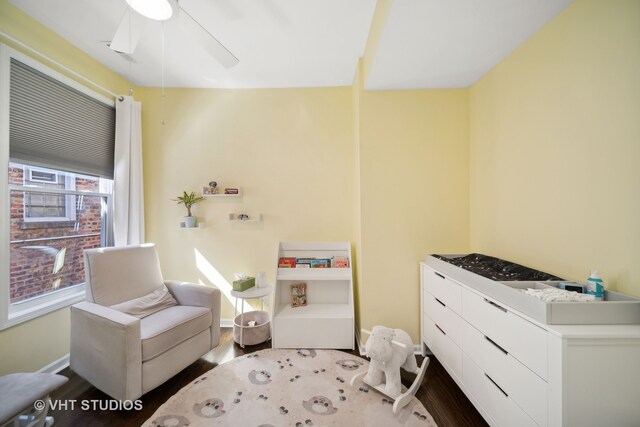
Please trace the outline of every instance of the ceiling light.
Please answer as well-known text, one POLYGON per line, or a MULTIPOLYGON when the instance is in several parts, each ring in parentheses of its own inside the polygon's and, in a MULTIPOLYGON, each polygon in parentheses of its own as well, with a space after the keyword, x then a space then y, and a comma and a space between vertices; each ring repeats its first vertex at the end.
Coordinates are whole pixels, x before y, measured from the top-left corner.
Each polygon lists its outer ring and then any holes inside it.
POLYGON ((175 8, 177 10, 177 4, 176 0, 125 0, 135 11, 149 19, 160 21, 165 21, 172 17, 175 8))

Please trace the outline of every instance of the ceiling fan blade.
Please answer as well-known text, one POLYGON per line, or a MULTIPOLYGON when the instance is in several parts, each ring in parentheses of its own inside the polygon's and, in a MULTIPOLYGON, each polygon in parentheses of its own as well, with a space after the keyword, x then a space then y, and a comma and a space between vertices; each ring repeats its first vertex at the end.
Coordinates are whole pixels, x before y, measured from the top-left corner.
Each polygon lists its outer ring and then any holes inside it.
POLYGON ((183 31, 196 39, 199 45, 222 65, 226 68, 230 68, 238 64, 239 60, 221 43, 203 27, 187 13, 184 9, 180 8, 178 19, 178 22, 183 31))
POLYGON ((146 18, 128 8, 122 18, 114 36, 109 46, 113 50, 120 53, 129 54, 133 53, 146 26, 148 21, 146 18))

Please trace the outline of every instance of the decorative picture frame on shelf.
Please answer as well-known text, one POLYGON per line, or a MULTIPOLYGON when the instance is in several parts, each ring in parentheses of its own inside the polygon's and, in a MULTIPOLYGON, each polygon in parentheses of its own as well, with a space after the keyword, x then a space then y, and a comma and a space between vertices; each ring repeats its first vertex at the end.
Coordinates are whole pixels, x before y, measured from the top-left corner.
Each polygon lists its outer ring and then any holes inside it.
POLYGON ((307 306, 307 298, 306 291, 307 283, 299 283, 297 284, 292 284, 290 289, 291 293, 291 306, 294 307, 307 306))
POLYGON ((204 195, 211 195, 218 194, 218 188, 216 187, 208 186, 204 186, 202 191, 204 195))

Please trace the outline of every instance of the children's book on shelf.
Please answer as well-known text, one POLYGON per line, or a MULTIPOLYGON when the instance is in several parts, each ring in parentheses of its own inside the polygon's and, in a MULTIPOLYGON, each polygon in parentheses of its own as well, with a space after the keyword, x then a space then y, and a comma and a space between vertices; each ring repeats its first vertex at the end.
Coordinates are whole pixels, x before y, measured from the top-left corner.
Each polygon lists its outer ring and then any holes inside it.
POLYGON ((278 268, 296 268, 296 258, 294 257, 281 257, 278 264, 278 268))
POLYGON ((331 260, 329 259, 316 259, 311 261, 311 268, 330 268, 331 264, 331 260))
POLYGON ((334 268, 348 268, 350 267, 349 262, 349 258, 345 256, 333 256, 331 260, 331 267, 334 268))
POLYGON ((296 266, 299 268, 304 268, 311 267, 311 264, 314 259, 315 261, 315 258, 296 258, 296 266))
POLYGON ((306 287, 306 283, 300 283, 296 284, 291 284, 291 307, 307 306, 306 287))
POLYGON ((318 258, 296 258, 296 268, 331 268, 332 263, 332 259, 318 258))

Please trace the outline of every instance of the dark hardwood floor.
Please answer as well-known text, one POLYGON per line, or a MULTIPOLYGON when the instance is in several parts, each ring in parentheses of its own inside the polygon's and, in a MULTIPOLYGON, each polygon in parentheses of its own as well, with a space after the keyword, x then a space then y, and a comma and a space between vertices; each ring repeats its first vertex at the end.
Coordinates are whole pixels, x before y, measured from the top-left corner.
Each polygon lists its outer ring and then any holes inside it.
MULTIPOLYGON (((52 410, 56 426, 140 426, 170 397, 196 378, 216 366, 236 357, 271 347, 270 341, 264 344, 242 348, 233 341, 231 328, 223 328, 220 345, 156 389, 141 397, 142 410, 110 410, 109 405, 117 404, 108 396, 92 386, 68 368, 59 373, 69 378, 69 382, 52 394, 51 398, 57 402, 67 402, 67 409, 52 410), (75 402, 75 410, 70 410, 71 401, 75 402)), ((435 420, 439 427, 458 426, 486 426, 487 424, 437 360, 432 358, 422 385, 416 395, 435 420)), ((403 383, 408 386, 412 381, 411 375, 403 372, 403 383)), ((346 352, 358 355, 358 350, 346 352)), ((422 358, 418 356, 418 363, 422 363, 422 358)))

